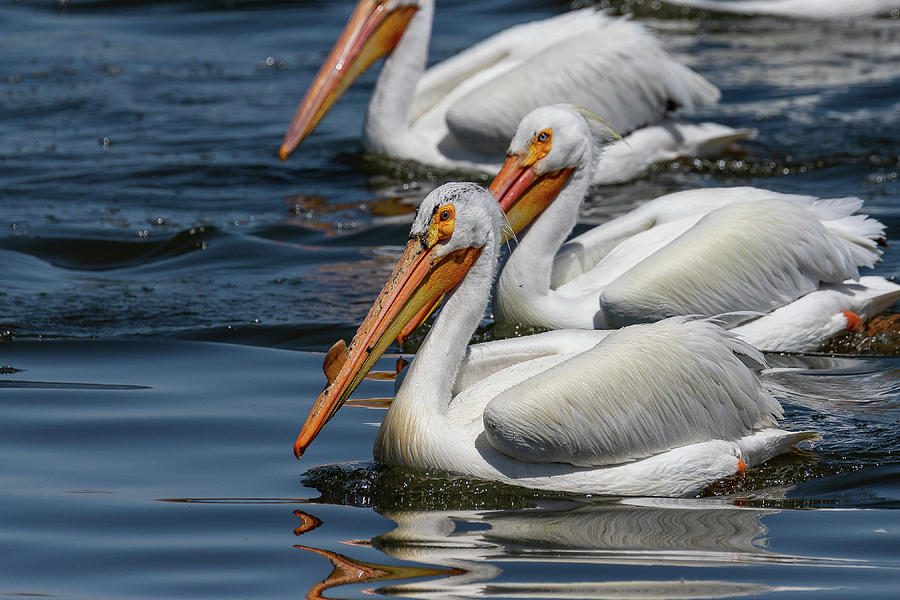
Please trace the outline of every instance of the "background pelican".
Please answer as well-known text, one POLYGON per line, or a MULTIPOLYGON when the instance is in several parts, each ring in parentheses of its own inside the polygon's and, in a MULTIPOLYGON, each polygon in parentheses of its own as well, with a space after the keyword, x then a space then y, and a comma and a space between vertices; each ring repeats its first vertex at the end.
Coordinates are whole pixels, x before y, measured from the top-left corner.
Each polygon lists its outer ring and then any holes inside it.
MULTIPOLYGON (((434 298, 447 292, 446 303, 412 363, 379 429, 374 448, 375 459, 386 464, 440 469, 521 486, 588 493, 636 495, 683 495, 789 449, 794 443, 815 437, 813 432, 786 432, 774 427, 782 409, 746 364, 762 367, 764 360, 757 351, 712 323, 678 318, 609 332, 573 332, 576 346, 592 334, 602 341, 582 352, 534 355, 535 341, 527 338, 500 341, 500 368, 454 393, 469 339, 483 315, 497 265, 503 214, 493 196, 474 184, 447 184, 427 195, 414 222, 407 248, 348 349, 341 340, 328 353, 324 366, 329 383, 315 403, 294 446, 298 458, 327 421, 338 410, 406 322, 434 298)), ((490 342, 477 351, 491 355, 490 342)), ((570 332, 551 332, 558 339, 570 332)))
POLYGON ((656 320, 678 314, 714 315, 734 311, 746 311, 733 330, 756 347, 769 350, 807 351, 816 349, 825 338, 882 311, 900 298, 900 287, 878 276, 859 277, 859 266, 872 267, 882 254, 876 242, 884 236, 884 225, 856 212, 863 202, 856 198, 819 199, 746 187, 689 190, 662 196, 566 242, 576 220, 600 146, 612 136, 607 125, 589 113, 564 104, 535 109, 523 119, 509 147, 509 157, 491 187, 517 231, 526 226, 497 283, 494 308, 497 319, 550 328, 606 328, 656 320))
POLYGON ((817 0, 667 0, 674 4, 721 12, 735 13, 746 15, 757 15, 761 14, 818 19, 830 19, 884 15, 900 9, 900 3, 896 0, 857 0, 851 1, 817 0))
POLYGON ((435 1, 431 0, 360 0, 345 28, 299 106, 281 145, 280 155, 284 160, 310 132, 354 79, 380 57, 388 54, 373 92, 364 127, 364 146, 377 153, 444 167, 464 167, 496 172, 507 144, 522 116, 538 106, 564 101, 578 103, 606 116, 619 131, 630 133, 628 150, 622 148, 619 169, 595 172, 605 182, 626 181, 653 163, 686 154, 714 153, 738 139, 754 134, 749 130, 738 130, 711 123, 693 124, 665 118, 670 111, 680 107, 688 110, 717 102, 719 90, 695 72, 672 59, 640 24, 585 9, 507 29, 425 71, 435 1))

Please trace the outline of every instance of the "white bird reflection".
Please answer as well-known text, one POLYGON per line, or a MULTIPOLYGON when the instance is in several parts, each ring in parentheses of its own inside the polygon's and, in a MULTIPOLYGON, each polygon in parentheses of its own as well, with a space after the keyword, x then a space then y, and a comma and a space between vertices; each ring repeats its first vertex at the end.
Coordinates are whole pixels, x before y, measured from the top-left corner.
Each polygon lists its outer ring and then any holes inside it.
MULTIPOLYGON (((708 567, 742 564, 847 564, 855 561, 779 554, 770 550, 763 517, 778 510, 735 507, 730 500, 714 498, 700 500, 641 498, 587 504, 565 501, 549 501, 537 509, 496 511, 388 509, 381 514, 397 523, 397 528, 367 541, 350 545, 370 545, 392 559, 443 567, 421 568, 368 563, 308 546, 296 546, 329 558, 335 568, 329 577, 315 586, 308 597, 317 598, 326 589, 347 584, 374 583, 426 577, 422 580, 397 582, 367 591, 384 595, 423 598, 546 597, 563 598, 722 598, 746 596, 788 589, 810 591, 817 588, 784 588, 745 582, 717 580, 575 581, 510 581, 502 565, 513 563, 605 564, 708 567)), ((303 524, 294 533, 302 534, 318 526, 318 520, 300 511, 295 512, 303 524)))

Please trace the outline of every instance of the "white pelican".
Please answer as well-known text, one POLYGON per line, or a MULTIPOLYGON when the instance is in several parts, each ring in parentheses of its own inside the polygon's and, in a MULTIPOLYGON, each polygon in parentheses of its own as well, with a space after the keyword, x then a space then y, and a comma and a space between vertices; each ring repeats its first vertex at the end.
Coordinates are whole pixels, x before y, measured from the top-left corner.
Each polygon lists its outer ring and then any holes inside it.
POLYGON ((377 59, 389 54, 381 70, 365 120, 363 140, 366 147, 376 153, 443 167, 463 167, 495 173, 502 160, 506 145, 521 118, 535 107, 560 102, 575 102, 606 116, 619 131, 631 133, 618 169, 596 173, 605 182, 625 181, 638 175, 650 164, 688 154, 716 153, 735 140, 754 135, 753 130, 737 130, 712 123, 694 124, 665 118, 672 109, 714 104, 720 96, 718 89, 701 76, 671 58, 641 25, 622 18, 614 18, 590 8, 510 28, 426 70, 425 66, 435 4, 434 0, 360 0, 345 28, 304 97, 284 137, 279 156, 284 160, 312 130, 350 84, 377 59))
POLYGON ((785 451, 800 441, 815 438, 815 432, 786 432, 775 427, 782 410, 747 363, 761 368, 765 361, 759 352, 713 323, 680 317, 610 332, 561 331, 482 344, 465 349, 485 309, 497 265, 503 215, 495 198, 477 185, 455 183, 439 187, 425 198, 414 221, 404 254, 348 348, 340 340, 327 354, 324 367, 329 382, 313 407, 294 445, 298 458, 390 344, 404 324, 433 299, 446 293, 444 305, 411 365, 376 435, 374 458, 384 464, 438 469, 525 487, 588 493, 630 495, 685 495, 785 451))
POLYGON ((827 0, 666 0, 673 4, 693 7, 708 10, 746 15, 770 15, 819 19, 834 19, 886 15, 892 12, 896 13, 900 7, 898 0, 855 0, 851 1, 827 0))
POLYGON ((884 225, 856 212, 863 202, 856 198, 819 199, 746 187, 689 190, 662 196, 566 242, 576 220, 601 144, 611 136, 608 126, 598 118, 573 106, 555 105, 534 110, 524 118, 510 144, 506 163, 491 186, 516 231, 525 227, 498 280, 493 307, 496 319, 550 328, 606 328, 656 320, 675 315, 714 315, 736 311, 733 330, 757 348, 776 351, 812 351, 829 336, 883 311, 900 298, 900 286, 875 276, 859 277, 859 266, 871 267, 880 258, 884 225))

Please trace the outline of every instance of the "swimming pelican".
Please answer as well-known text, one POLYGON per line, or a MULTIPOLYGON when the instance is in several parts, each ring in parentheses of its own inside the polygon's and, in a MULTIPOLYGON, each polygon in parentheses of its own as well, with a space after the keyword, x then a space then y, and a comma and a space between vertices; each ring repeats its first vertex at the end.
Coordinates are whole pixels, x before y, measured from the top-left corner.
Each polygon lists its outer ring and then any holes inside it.
POLYGON ((477 185, 455 183, 437 188, 425 198, 413 223, 408 244, 395 269, 348 348, 341 340, 330 350, 323 365, 329 382, 315 403, 294 445, 298 458, 344 402, 409 319, 436 297, 446 293, 445 304, 415 357, 376 435, 374 458, 384 464, 438 469, 525 487, 588 493, 631 495, 684 495, 790 449, 795 443, 816 437, 814 432, 788 432, 775 428, 782 407, 763 387, 754 369, 764 366, 762 354, 713 323, 680 317, 614 331, 560 331, 475 345, 466 351, 466 345, 484 313, 497 265, 503 215, 495 198, 477 185))
POLYGON ((856 198, 819 199, 746 187, 699 189, 664 195, 566 242, 574 226, 597 159, 604 161, 600 145, 613 136, 606 124, 586 111, 566 104, 536 108, 524 118, 510 144, 506 164, 490 186, 517 231, 525 227, 498 280, 493 311, 497 319, 549 328, 607 328, 657 320, 674 315, 714 315, 736 311, 733 331, 757 348, 776 351, 812 351, 829 336, 883 311, 900 298, 900 286, 876 276, 859 277, 859 266, 871 267, 880 257, 885 226, 865 215, 855 214, 863 202, 856 198))
POLYGON ((885 15, 897 10, 900 5, 896 0, 855 0, 851 2, 837 2, 833 0, 730 0, 726 2, 719 0, 668 0, 670 3, 719 12, 735 13, 745 15, 771 15, 817 19, 834 19, 885 15))
POLYGON ((700 75, 671 58, 641 25, 625 19, 614 18, 590 8, 510 28, 432 67, 425 70, 435 0, 360 0, 345 28, 304 97, 286 133, 279 154, 284 160, 312 130, 350 84, 378 58, 387 55, 370 101, 362 138, 366 147, 376 153, 443 167, 460 167, 496 173, 507 144, 521 118, 534 107, 559 102, 576 102, 606 116, 619 131, 631 133, 628 147, 619 148, 621 167, 595 173, 604 182, 625 181, 639 174, 651 164, 683 155, 714 154, 734 141, 755 134, 753 130, 737 130, 712 123, 693 124, 665 117, 678 106, 687 110, 717 102, 720 91, 700 75))

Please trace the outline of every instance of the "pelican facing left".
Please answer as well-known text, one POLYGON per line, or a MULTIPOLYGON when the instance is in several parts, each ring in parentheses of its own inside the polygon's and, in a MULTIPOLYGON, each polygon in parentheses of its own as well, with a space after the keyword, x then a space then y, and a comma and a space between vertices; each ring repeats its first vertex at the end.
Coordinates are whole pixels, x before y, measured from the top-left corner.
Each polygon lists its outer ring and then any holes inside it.
POLYGON ((518 486, 581 493, 627 495, 686 495, 790 449, 795 443, 816 438, 814 431, 790 432, 776 428, 783 409, 761 383, 757 370, 765 367, 762 354, 713 323, 679 317, 613 331, 557 331, 466 347, 484 312, 496 270, 504 216, 492 194, 474 184, 455 183, 439 187, 425 198, 413 223, 408 244, 395 269, 348 348, 340 340, 329 352, 323 365, 329 382, 315 403, 294 445, 298 459, 410 319, 437 297, 446 293, 444 306, 413 361, 375 437, 374 456, 380 463, 442 470, 518 486))
POLYGON ((861 212, 862 200, 852 197, 823 199, 748 187, 725 187, 684 190, 650 200, 635 209, 568 240, 591 179, 591 170, 604 163, 603 144, 615 135, 602 119, 570 104, 540 107, 524 117, 510 145, 508 160, 491 185, 514 230, 521 233, 498 280, 493 303, 496 320, 549 328, 606 328, 656 320, 673 315, 731 315, 732 330, 756 348, 768 351, 814 351, 830 336, 887 309, 900 298, 900 286, 879 276, 860 276, 860 270, 880 261, 885 225, 861 212))
POLYGON ((305 139, 353 81, 379 58, 385 57, 365 118, 363 145, 375 153, 444 168, 462 168, 497 173, 507 144, 522 116, 544 103, 575 102, 605 116, 629 141, 614 151, 616 168, 594 171, 598 182, 619 182, 635 177, 652 164, 684 155, 716 154, 735 141, 754 135, 754 130, 739 130, 713 123, 692 123, 670 118, 669 113, 679 108, 688 111, 717 102, 721 93, 714 85, 667 54, 656 38, 637 23, 589 8, 511 27, 425 70, 436 0, 360 0, 345 27, 302 100, 286 132, 279 154, 283 160, 305 139))

